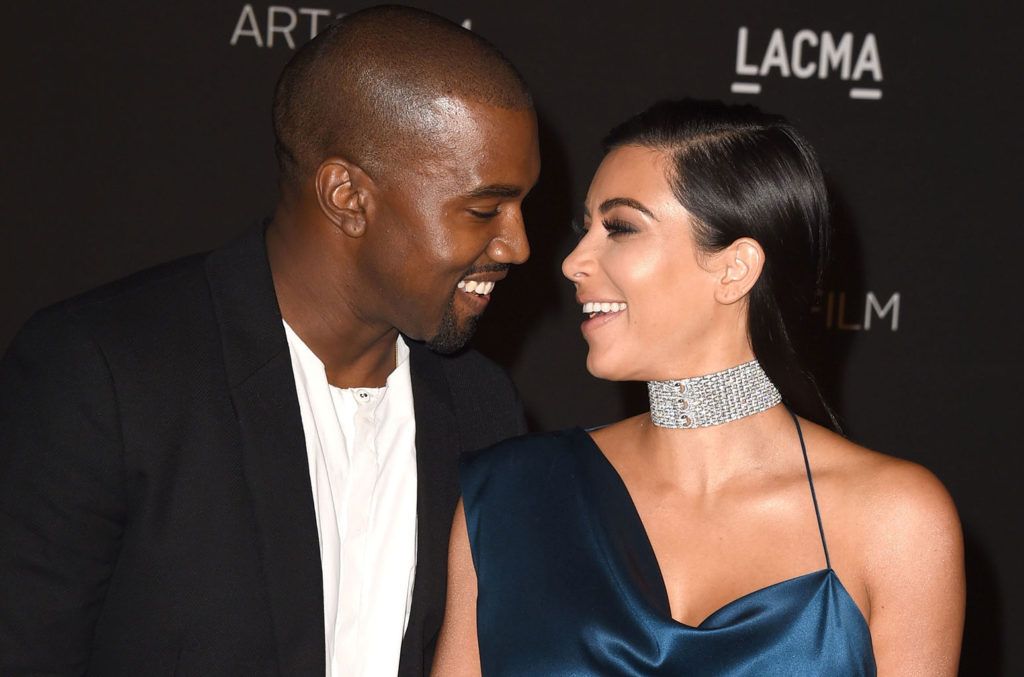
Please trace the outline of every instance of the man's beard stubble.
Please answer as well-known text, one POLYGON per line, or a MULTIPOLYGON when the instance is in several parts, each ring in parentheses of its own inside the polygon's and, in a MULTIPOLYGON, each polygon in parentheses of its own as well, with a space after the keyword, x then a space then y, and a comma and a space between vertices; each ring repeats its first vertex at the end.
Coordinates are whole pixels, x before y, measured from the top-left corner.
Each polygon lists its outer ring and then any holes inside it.
POLYGON ((450 298, 436 334, 426 340, 426 346, 433 351, 442 354, 451 354, 463 348, 475 332, 480 315, 468 316, 460 328, 454 308, 455 291, 450 298))
MULTIPOLYGON (((454 308, 455 295, 460 292, 453 290, 436 334, 425 341, 426 346, 435 352, 442 354, 451 354, 463 348, 475 332, 481 315, 468 316, 460 328, 454 308)), ((493 263, 474 267, 464 273, 463 278, 467 277, 473 274, 487 272, 506 272, 512 267, 506 263, 493 263)))

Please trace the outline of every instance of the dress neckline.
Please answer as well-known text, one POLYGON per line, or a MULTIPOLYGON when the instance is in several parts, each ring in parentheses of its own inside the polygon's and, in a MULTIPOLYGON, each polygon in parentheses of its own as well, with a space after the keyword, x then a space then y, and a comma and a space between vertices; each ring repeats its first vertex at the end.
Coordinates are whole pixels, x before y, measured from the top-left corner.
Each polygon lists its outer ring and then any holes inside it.
POLYGON ((797 587, 817 579, 827 580, 836 585, 856 611, 865 628, 869 627, 861 611, 829 564, 824 568, 791 577, 762 587, 740 596, 718 607, 695 626, 673 618, 663 574, 648 533, 631 494, 620 474, 587 430, 578 426, 572 431, 583 438, 583 445, 594 459, 598 468, 603 470, 619 493, 637 538, 635 543, 641 550, 636 554, 648 561, 641 562, 654 580, 649 581, 657 598, 654 602, 665 621, 679 627, 691 630, 702 630, 716 619, 735 607, 749 601, 753 598, 789 586, 797 587))

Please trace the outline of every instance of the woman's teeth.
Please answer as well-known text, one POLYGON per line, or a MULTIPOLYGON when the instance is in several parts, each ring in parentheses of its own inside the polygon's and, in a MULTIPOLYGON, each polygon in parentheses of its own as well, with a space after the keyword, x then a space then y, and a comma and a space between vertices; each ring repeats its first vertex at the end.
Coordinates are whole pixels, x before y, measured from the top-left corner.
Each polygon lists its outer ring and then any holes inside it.
POLYGON ((623 302, 585 302, 582 307, 582 312, 592 317, 600 313, 612 313, 621 311, 626 309, 627 304, 623 302))
POLYGON ((489 281, 469 281, 463 280, 458 283, 457 287, 467 293, 474 293, 480 295, 489 295, 494 288, 496 283, 489 281))

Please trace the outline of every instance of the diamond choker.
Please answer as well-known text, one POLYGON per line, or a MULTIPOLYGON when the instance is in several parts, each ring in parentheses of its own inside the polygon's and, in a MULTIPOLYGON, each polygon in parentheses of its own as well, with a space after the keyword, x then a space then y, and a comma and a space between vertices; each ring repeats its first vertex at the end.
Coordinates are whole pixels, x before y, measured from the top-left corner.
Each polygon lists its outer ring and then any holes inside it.
POLYGON ((719 425, 765 411, 781 402, 781 395, 757 361, 757 359, 725 370, 702 376, 678 380, 648 382, 651 420, 657 426, 667 428, 695 428, 719 425))

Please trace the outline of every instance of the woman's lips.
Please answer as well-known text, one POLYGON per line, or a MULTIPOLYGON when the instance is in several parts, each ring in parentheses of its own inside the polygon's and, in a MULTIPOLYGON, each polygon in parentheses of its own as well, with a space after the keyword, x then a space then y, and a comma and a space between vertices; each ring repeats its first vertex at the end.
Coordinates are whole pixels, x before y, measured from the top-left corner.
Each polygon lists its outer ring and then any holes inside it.
POLYGON ((589 332, 593 331, 624 315, 625 310, 620 310, 615 312, 599 313, 585 320, 581 324, 581 330, 585 335, 589 332))

